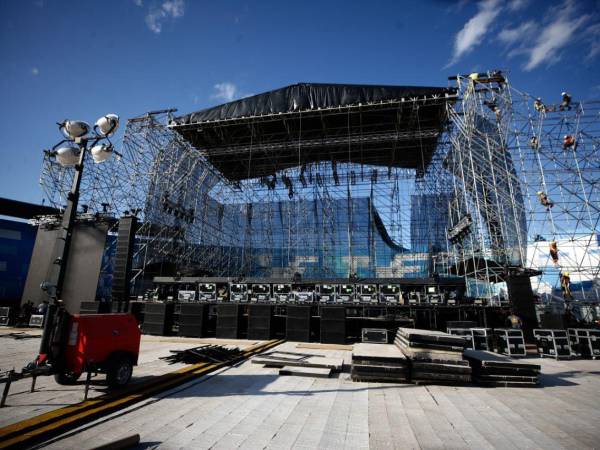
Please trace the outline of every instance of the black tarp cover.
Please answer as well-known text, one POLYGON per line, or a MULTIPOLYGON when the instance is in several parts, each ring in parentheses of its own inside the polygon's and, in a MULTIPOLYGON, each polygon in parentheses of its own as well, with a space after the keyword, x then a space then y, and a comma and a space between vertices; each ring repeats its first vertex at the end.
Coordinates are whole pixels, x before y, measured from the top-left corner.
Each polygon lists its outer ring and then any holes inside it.
POLYGON ((422 171, 427 167, 438 142, 438 137, 447 122, 446 102, 455 100, 454 91, 448 88, 325 84, 308 84, 304 82, 179 117, 170 123, 191 145, 203 151, 213 166, 226 178, 233 181, 272 175, 279 171, 317 162, 347 162, 364 165, 411 168, 422 171))
POLYGON ((173 124, 182 125, 272 114, 289 113, 322 108, 331 108, 362 104, 369 104, 418 97, 443 96, 447 93, 451 94, 456 91, 448 88, 432 87, 370 85, 342 84, 299 83, 293 85, 238 100, 178 117, 174 119, 173 124))

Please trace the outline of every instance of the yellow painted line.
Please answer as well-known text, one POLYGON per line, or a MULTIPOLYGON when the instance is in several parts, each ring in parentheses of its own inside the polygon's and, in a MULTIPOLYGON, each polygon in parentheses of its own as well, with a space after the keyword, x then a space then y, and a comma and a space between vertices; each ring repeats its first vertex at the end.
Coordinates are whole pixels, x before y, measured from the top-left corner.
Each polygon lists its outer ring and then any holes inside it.
MULTIPOLYGON (((151 395, 167 390, 171 387, 182 384, 188 380, 213 371, 224 366, 230 362, 217 363, 219 364, 201 363, 192 365, 158 377, 155 381, 132 387, 128 392, 117 394, 106 394, 96 399, 88 400, 72 406, 60 408, 0 429, 0 449, 11 447, 42 436, 79 421, 106 413, 121 406, 125 407, 138 402, 151 395)), ((266 350, 280 344, 284 340, 274 340, 252 346, 243 351, 240 360, 248 357, 255 353, 266 350)))

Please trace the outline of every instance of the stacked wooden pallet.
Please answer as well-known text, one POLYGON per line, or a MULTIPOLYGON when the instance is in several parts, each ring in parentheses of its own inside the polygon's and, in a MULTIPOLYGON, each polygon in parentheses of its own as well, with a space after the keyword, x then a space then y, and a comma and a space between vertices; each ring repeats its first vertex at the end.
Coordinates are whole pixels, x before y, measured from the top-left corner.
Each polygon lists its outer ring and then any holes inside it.
POLYGON ((408 382, 409 378, 409 362, 399 348, 392 344, 382 344, 358 343, 353 345, 351 375, 353 381, 403 382, 408 382))
POLYGON ((410 367, 411 381, 418 383, 466 383, 471 381, 471 369, 468 362, 463 359, 463 352, 467 341, 462 337, 436 331, 405 328, 399 328, 394 342, 402 352, 410 361, 410 367))
POLYGON ((506 356, 486 351, 469 350, 465 350, 464 355, 466 359, 471 363, 472 371, 473 381, 482 386, 503 387, 536 387, 539 383, 538 375, 541 369, 540 365, 532 364, 527 362, 514 360, 506 356))

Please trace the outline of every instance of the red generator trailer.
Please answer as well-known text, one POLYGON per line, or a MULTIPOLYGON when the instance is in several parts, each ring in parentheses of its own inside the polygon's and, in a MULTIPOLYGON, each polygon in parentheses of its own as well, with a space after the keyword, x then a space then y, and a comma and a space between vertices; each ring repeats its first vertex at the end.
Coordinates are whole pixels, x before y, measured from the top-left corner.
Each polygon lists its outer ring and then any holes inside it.
POLYGON ((112 388, 126 385, 130 380, 132 374, 133 366, 137 365, 140 345, 141 334, 136 319, 132 314, 121 313, 107 314, 69 315, 66 333, 66 345, 64 349, 64 357, 60 370, 54 374, 57 382, 61 384, 72 384, 86 371, 106 373, 107 383, 112 388))

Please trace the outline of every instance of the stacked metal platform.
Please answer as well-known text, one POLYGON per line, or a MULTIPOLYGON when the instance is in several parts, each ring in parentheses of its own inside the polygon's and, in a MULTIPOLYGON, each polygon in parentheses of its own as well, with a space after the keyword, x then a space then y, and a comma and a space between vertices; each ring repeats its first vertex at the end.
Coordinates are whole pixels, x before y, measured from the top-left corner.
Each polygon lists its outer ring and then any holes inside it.
POLYGON ((467 343, 463 337, 436 331, 404 328, 399 328, 395 339, 395 343, 410 362, 411 376, 411 381, 418 383, 467 383, 471 381, 471 369, 468 362, 463 359, 463 352, 467 343))
POLYGON ((472 370, 473 381, 482 386, 499 387, 536 387, 539 383, 538 375, 541 369, 539 365, 521 361, 517 361, 506 356, 485 351, 469 350, 464 351, 464 356, 470 363, 472 370))
POLYGON ((409 361, 396 345, 388 344, 358 343, 353 345, 351 375, 353 381, 386 381, 404 383, 408 382, 410 378, 410 372, 409 361))

